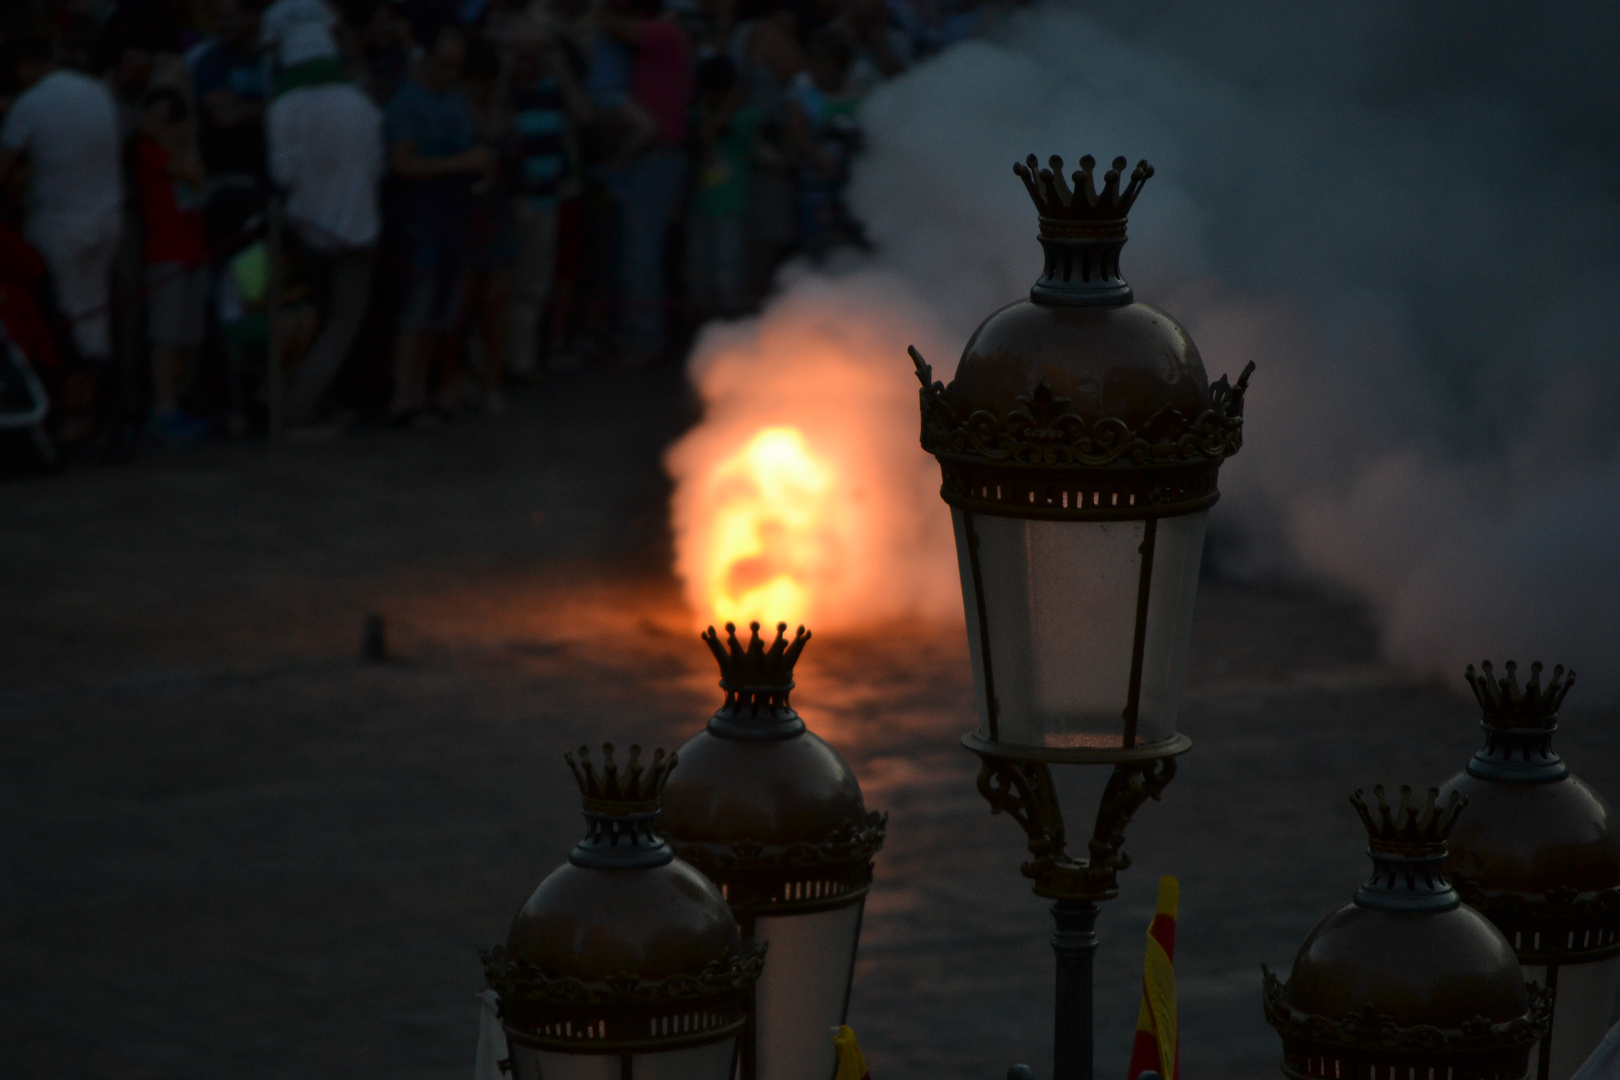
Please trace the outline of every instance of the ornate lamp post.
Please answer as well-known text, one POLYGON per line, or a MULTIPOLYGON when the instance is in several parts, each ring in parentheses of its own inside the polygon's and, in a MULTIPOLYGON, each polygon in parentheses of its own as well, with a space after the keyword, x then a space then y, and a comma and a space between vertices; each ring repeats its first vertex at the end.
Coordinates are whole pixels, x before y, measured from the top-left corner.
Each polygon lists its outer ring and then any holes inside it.
POLYGON ((1537 987, 1527 986, 1508 940, 1480 914, 1464 904, 1445 876, 1446 838, 1467 801, 1454 792, 1440 805, 1434 788, 1421 805, 1413 804, 1410 787, 1402 787, 1400 805, 1392 809, 1378 786, 1376 814, 1358 790, 1351 799, 1366 826, 1374 872, 1350 903, 1320 921, 1303 942, 1286 984, 1263 967, 1265 1016, 1283 1041, 1282 1073, 1293 1080, 1388 1077, 1446 1080, 1519 1080, 1526 1075, 1530 1048, 1547 1030, 1548 1003, 1537 987))
POLYGON ((604 745, 601 770, 592 765, 587 748, 566 756, 581 789, 588 834, 541 884, 513 920, 507 943, 483 954, 489 986, 497 994, 513 1080, 731 1080, 738 1038, 745 1024, 745 1003, 763 963, 762 950, 740 940, 733 917, 715 885, 679 858, 654 828, 660 792, 677 758, 660 750, 643 766, 639 747, 631 747, 628 764, 620 770, 611 745, 604 745))
POLYGON ((1485 745, 1443 791, 1465 795, 1471 808, 1453 832, 1446 868, 1465 900, 1491 920, 1512 945, 1528 977, 1543 982, 1553 995, 1550 1033, 1537 1048, 1533 1074, 1537 1080, 1567 1080, 1602 1039, 1613 1019, 1616 994, 1620 987, 1620 842, 1614 817, 1600 796, 1575 777, 1551 746, 1561 704, 1575 677, 1558 666, 1543 686, 1541 663, 1531 664, 1529 681, 1521 687, 1514 662, 1508 662, 1501 678, 1486 661, 1478 674, 1471 665, 1465 675, 1482 708, 1485 745))
POLYGON ((830 1031, 845 1021, 865 898, 872 876, 872 858, 883 842, 886 816, 866 810, 856 777, 834 749, 809 730, 789 704, 795 662, 811 635, 801 626, 790 643, 781 624, 768 650, 755 623, 745 648, 729 623, 724 643, 711 627, 703 637, 719 663, 726 700, 705 727, 678 750, 683 767, 664 789, 662 824, 678 854, 718 884, 736 916, 744 940, 768 945, 770 959, 753 992, 741 1049, 740 1080, 831 1080, 837 1062, 830 1031))
POLYGON ((952 509, 980 726, 962 740, 983 762, 977 785, 994 812, 1008 811, 1025 830, 1032 859, 1022 867, 1037 895, 1053 899, 1057 972, 1054 1080, 1090 1080, 1092 1073, 1091 975, 1097 902, 1117 896, 1116 873, 1127 866, 1122 833, 1137 808, 1166 787, 1190 742, 1175 726, 1208 509, 1216 502, 1218 466, 1241 446, 1243 396, 1252 363, 1235 384, 1208 382, 1197 348, 1172 316, 1135 300, 1118 267, 1129 209, 1153 169, 1141 161, 1120 190, 1125 159, 1117 158, 1096 191, 1093 158, 1083 157, 1069 187, 1056 156, 1044 170, 1033 156, 1015 168, 1038 208, 1045 267, 1029 296, 992 314, 971 336, 949 387, 933 381, 931 367, 911 349, 921 384, 922 446, 941 462, 942 496, 952 509), (1084 860, 1071 857, 1049 770, 1051 762, 1113 765, 1084 860))

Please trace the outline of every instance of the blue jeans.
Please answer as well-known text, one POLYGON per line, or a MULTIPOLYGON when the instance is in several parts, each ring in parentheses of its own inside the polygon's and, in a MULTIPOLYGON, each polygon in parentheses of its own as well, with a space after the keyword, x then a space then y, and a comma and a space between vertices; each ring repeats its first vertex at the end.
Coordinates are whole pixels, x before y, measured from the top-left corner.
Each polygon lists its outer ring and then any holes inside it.
POLYGON ((665 242, 676 206, 680 206, 686 177, 685 154, 679 149, 651 151, 638 156, 615 178, 614 189, 622 204, 623 242, 622 294, 625 343, 631 359, 644 361, 656 358, 664 348, 665 285, 664 264, 665 242))

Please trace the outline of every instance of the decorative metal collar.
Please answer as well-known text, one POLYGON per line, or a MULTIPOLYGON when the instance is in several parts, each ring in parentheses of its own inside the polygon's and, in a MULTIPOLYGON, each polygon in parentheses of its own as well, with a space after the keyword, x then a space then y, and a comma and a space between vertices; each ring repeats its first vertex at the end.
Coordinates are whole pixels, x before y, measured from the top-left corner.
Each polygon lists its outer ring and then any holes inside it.
POLYGON ((719 886, 734 911, 754 914, 810 911, 849 904, 866 893, 872 877, 872 859, 884 843, 888 813, 867 812, 863 821, 844 824, 819 841, 771 844, 747 840, 728 843, 675 841, 676 852, 719 886))
POLYGON ((550 976, 501 945, 481 953, 488 984, 498 995, 502 1025, 510 1044, 571 1053, 651 1052, 712 1043, 739 1033, 746 1022, 748 994, 763 968, 764 945, 745 941, 740 951, 714 961, 695 973, 680 973, 651 981, 628 971, 597 982, 566 976, 550 976))
POLYGON ((1406 1052, 1427 1057, 1456 1054, 1460 1052, 1526 1048, 1544 1036, 1548 1029, 1552 1006, 1551 996, 1535 983, 1526 984, 1530 1007, 1523 1016, 1495 1024, 1484 1017, 1476 1017, 1455 1028, 1422 1024, 1402 1025, 1389 1016, 1378 1012, 1370 1003, 1355 1013, 1334 1017, 1305 1013, 1293 1008, 1288 1001, 1288 985, 1262 964, 1265 1019, 1282 1037, 1321 1046, 1406 1052))
POLYGON ((1524 965, 1577 964, 1594 962, 1620 955, 1620 886, 1588 892, 1561 886, 1541 895, 1483 888, 1477 879, 1455 871, 1452 876, 1462 900, 1482 913, 1503 933, 1524 965))
POLYGON ((1086 520, 1167 515, 1205 509, 1218 499, 1215 483, 1219 464, 1242 449, 1243 399, 1255 364, 1250 361, 1234 386, 1224 376, 1210 386, 1210 405, 1191 419, 1168 405, 1137 429, 1118 416, 1087 420, 1042 380, 1003 417, 982 408, 964 416, 953 407, 950 387, 932 378, 932 368, 913 346, 909 351, 920 383, 921 445, 939 459, 945 477, 941 495, 952 505, 999 515, 1086 520))
POLYGON ((728 955, 725 959, 712 961, 697 973, 673 975, 653 981, 627 971, 596 982, 569 976, 547 976, 542 970, 500 945, 480 952, 489 985, 505 1000, 519 1000, 531 1003, 613 1005, 640 1004, 700 998, 735 990, 744 990, 756 980, 764 964, 765 945, 744 940, 741 951, 728 955))

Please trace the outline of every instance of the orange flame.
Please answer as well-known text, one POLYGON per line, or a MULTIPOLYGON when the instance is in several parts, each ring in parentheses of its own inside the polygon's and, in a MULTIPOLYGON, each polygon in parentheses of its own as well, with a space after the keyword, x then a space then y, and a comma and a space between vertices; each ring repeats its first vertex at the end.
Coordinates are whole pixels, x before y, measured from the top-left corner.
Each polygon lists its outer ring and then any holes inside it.
POLYGON ((800 431, 787 425, 763 428, 744 447, 715 466, 711 479, 715 519, 706 561, 706 591, 715 621, 745 623, 751 620, 802 622, 810 611, 813 585, 844 546, 840 506, 832 497, 838 477, 834 469, 813 454, 800 431))
POLYGON ((695 348, 689 371, 705 402, 705 420, 670 449, 666 464, 676 484, 671 507, 677 567, 699 626, 727 621, 802 622, 819 631, 868 631, 885 621, 910 617, 961 619, 949 517, 938 496, 938 466, 917 447, 917 389, 904 348, 912 341, 938 353, 927 317, 910 296, 885 280, 871 277, 835 283, 807 279, 755 320, 709 327, 695 348))

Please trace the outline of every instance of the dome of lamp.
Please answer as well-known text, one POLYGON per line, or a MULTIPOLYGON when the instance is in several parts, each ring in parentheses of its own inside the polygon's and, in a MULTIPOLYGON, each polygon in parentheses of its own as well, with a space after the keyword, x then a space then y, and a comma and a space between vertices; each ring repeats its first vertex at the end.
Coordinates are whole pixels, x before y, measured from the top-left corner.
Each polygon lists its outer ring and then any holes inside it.
POLYGON ((789 703, 794 663, 811 635, 801 627, 789 643, 784 623, 768 650, 754 622, 748 646, 739 642, 731 623, 724 642, 712 628, 703 637, 720 664, 726 700, 705 728, 680 746, 681 770, 664 789, 662 826, 679 854, 722 883, 733 906, 750 900, 735 894, 750 854, 780 853, 778 876, 794 877, 793 864, 848 862, 850 866, 832 876, 852 878, 833 886, 840 892, 864 886, 870 878, 870 860, 883 836, 882 816, 867 812, 855 773, 832 747, 807 729, 789 703))
POLYGON ((1454 793, 1441 805, 1435 788, 1420 805, 1403 786, 1399 806, 1391 807, 1379 786, 1374 808, 1358 792, 1351 798, 1367 828, 1374 872, 1350 903, 1317 923, 1301 946, 1286 984, 1265 971, 1264 1005, 1267 1021, 1282 1037, 1284 1075, 1294 1078, 1445 1076, 1449 1080, 1518 1080, 1525 1075, 1531 1047, 1546 1032, 1548 1003, 1538 988, 1528 986, 1511 945, 1484 915, 1463 904, 1442 871, 1447 836, 1467 801, 1454 793))
POLYGON ((1487 661, 1478 674, 1471 665, 1466 676, 1481 705, 1487 742, 1463 771, 1449 780, 1442 791, 1460 793, 1469 801, 1469 812, 1453 831, 1446 868, 1470 903, 1478 904, 1510 936, 1523 962, 1597 959, 1620 952, 1620 839, 1613 814, 1602 798, 1572 773, 1551 746, 1560 705, 1574 682, 1574 673, 1557 666, 1543 687, 1541 663, 1532 664, 1530 679, 1521 689, 1515 663, 1509 661, 1501 678, 1487 661), (1570 902, 1562 905, 1547 899, 1563 896, 1570 902), (1615 903, 1591 902, 1608 895, 1615 903))

